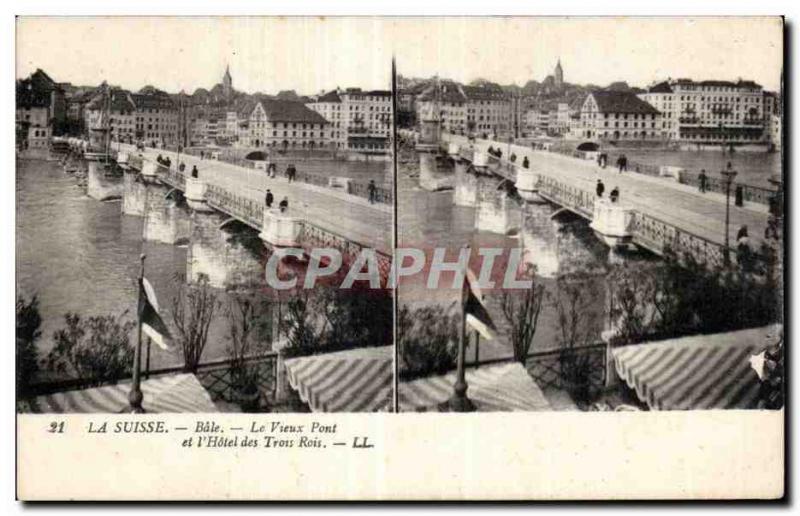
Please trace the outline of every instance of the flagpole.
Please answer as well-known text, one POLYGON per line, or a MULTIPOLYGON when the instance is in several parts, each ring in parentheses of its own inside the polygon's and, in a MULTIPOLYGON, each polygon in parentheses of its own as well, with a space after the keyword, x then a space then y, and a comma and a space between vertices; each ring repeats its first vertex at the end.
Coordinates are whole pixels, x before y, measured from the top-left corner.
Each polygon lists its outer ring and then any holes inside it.
MULTIPOLYGON (((466 394, 468 387, 465 377, 465 361, 467 334, 466 325, 465 289, 462 283, 461 296, 461 315, 458 352, 457 359, 457 371, 456 380, 453 387, 453 394, 447 403, 451 412, 470 412, 475 411, 475 407, 466 394)), ((464 282, 467 282, 465 274, 464 282)))
POLYGON ((479 352, 480 336, 479 332, 476 330, 474 331, 475 343, 475 368, 477 369, 479 366, 479 352))
POLYGON ((150 362, 151 348, 152 340, 147 336, 146 356, 145 367, 145 379, 149 379, 150 375, 150 362))
MULTIPOLYGON (((137 304, 137 341, 134 353, 134 359, 132 380, 132 384, 129 396, 129 402, 132 413, 144 413, 142 406, 143 396, 140 386, 141 355, 142 341, 142 324, 140 311, 137 304)), ((139 298, 141 298, 142 290, 142 283, 144 276, 144 267, 145 255, 141 254, 140 258, 141 262, 139 281, 139 298)), ((139 304, 141 303, 141 299, 139 299, 139 304)))

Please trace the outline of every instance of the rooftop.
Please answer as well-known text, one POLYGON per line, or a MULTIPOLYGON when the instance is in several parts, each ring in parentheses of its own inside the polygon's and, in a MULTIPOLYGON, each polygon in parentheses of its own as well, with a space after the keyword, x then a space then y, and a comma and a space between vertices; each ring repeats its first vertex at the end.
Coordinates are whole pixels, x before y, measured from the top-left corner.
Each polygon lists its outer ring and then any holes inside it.
POLYGON ((598 107, 598 111, 602 113, 621 113, 644 114, 657 114, 660 112, 645 101, 641 99, 634 93, 626 92, 598 90, 591 93, 598 107))
POLYGON ((341 98, 336 90, 333 90, 320 96, 316 101, 316 102, 339 103, 341 102, 341 98))
POLYGON ((160 109, 164 108, 169 109, 174 109, 175 105, 169 96, 154 94, 131 93, 130 97, 137 109, 160 109))
POLYGON ((468 100, 461 85, 452 81, 444 80, 445 81, 432 82, 420 95, 418 99, 421 102, 437 100, 447 103, 463 103, 468 100))
MULTIPOLYGON (((264 97, 257 100, 263 107, 268 119, 273 122, 300 122, 318 124, 324 124, 329 123, 321 115, 305 106, 302 102, 271 99, 264 97)), ((255 109, 255 103, 252 108, 255 109)))
MULTIPOLYGON (((127 91, 120 89, 113 89, 109 92, 110 98, 110 110, 113 112, 119 112, 134 111, 136 107, 131 101, 127 91)), ((101 110, 104 99, 102 92, 97 92, 87 104, 85 109, 92 110, 101 110)))

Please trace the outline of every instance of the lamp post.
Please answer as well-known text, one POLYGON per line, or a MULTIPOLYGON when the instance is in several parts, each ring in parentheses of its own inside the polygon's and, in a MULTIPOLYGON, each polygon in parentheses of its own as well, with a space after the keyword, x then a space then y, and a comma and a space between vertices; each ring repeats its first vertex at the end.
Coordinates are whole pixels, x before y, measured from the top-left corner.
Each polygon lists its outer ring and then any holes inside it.
POLYGON ((737 172, 733 170, 730 162, 728 162, 726 169, 722 170, 721 173, 725 180, 726 192, 726 203, 725 226, 724 249, 723 259, 725 265, 729 265, 730 263, 729 231, 730 215, 730 188, 737 173, 737 172))

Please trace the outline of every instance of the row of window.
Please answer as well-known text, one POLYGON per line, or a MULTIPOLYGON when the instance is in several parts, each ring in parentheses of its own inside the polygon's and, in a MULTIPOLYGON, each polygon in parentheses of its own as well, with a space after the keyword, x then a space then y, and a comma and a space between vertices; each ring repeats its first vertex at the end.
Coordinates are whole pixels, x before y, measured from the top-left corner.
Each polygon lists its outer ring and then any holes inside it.
POLYGON ((290 122, 272 122, 266 121, 262 118, 256 117, 251 123, 253 127, 264 128, 273 128, 279 129, 283 128, 288 129, 322 129, 325 124, 318 124, 290 122))
MULTIPOLYGON (((626 128, 629 127, 629 122, 622 122, 623 125, 621 126, 619 121, 615 121, 613 127, 617 128, 621 127, 626 128)), ((630 127, 639 128, 639 122, 632 122, 630 127)), ((603 127, 611 127, 608 121, 603 122, 603 127)), ((647 122, 641 122, 641 128, 647 128, 647 122)), ((651 121, 650 126, 652 128, 656 128, 656 123, 651 121)))

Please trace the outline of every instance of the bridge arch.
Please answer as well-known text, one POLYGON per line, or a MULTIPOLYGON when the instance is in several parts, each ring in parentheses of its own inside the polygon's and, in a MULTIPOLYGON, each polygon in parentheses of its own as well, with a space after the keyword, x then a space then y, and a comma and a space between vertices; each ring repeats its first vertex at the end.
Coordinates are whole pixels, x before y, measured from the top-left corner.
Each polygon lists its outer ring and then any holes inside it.
MULTIPOLYGON (((246 160, 263 161, 267 160, 267 153, 266 153, 262 151, 255 151, 248 153, 245 157, 246 160)), ((255 141, 258 142, 258 140, 255 141)))
POLYGON ((575 150, 582 151, 595 152, 599 150, 599 144, 595 142, 589 141, 584 141, 577 146, 575 150))

